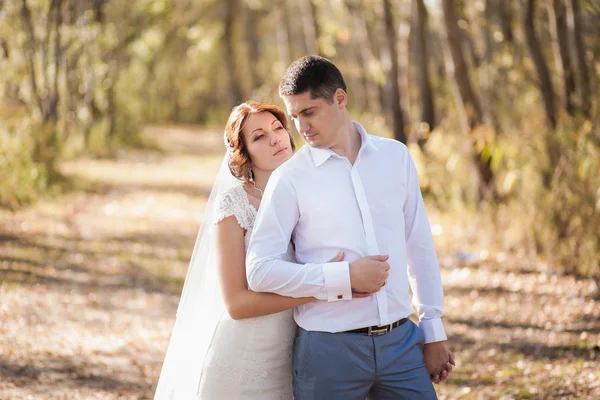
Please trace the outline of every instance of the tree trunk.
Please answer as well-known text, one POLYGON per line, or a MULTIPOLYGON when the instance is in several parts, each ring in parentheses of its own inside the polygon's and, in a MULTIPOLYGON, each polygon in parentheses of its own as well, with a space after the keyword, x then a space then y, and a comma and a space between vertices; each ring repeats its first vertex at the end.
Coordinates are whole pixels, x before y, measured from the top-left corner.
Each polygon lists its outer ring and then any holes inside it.
MULTIPOLYGON (((66 113, 75 113, 78 93, 77 86, 77 72, 76 68, 77 60, 75 59, 75 55, 63 50, 61 63, 62 67, 65 91, 63 93, 63 97, 62 101, 63 107, 66 113)), ((77 6, 77 0, 68 0, 66 4, 65 23, 71 29, 76 24, 77 6)), ((64 141, 68 138, 72 129, 63 129, 61 140, 64 141)))
POLYGON ((430 56, 435 66, 434 70, 435 72, 436 80, 443 83, 446 79, 446 66, 444 50, 447 46, 444 43, 444 39, 436 32, 430 32, 429 37, 429 42, 432 48, 430 51, 430 56))
POLYGON ((35 103, 41 115, 45 115, 45 111, 38 87, 37 76, 35 64, 36 39, 32 23, 31 12, 26 0, 22 0, 21 7, 21 19, 26 32, 26 46, 24 52, 28 67, 32 96, 35 103))
POLYGON ((237 7, 237 0, 226 0, 224 3, 225 8, 224 29, 223 37, 222 37, 224 52, 224 61, 228 76, 228 80, 230 87, 230 104, 232 108, 242 103, 243 99, 240 85, 238 82, 235 63, 234 40, 233 26, 235 17, 234 12, 237 7))
POLYGON ((52 77, 52 86, 48 88, 50 94, 49 99, 49 103, 47 112, 48 116, 48 120, 51 120, 55 123, 58 119, 58 112, 60 96, 59 91, 60 68, 61 62, 60 62, 63 57, 61 29, 63 21, 62 18, 62 0, 55 0, 54 19, 54 23, 55 27, 53 57, 54 55, 54 73, 52 77))
POLYGON ((483 17, 484 23, 478 24, 485 43, 483 54, 484 65, 488 66, 491 64, 493 55, 496 50, 497 45, 494 39, 493 40, 492 32, 494 20, 495 8, 494 0, 485 0, 484 4, 484 8, 483 17))
POLYGON ((357 49, 350 43, 346 43, 342 45, 338 44, 338 49, 336 58, 340 60, 345 66, 351 66, 345 73, 345 78, 348 89, 349 101, 348 106, 360 112, 364 112, 368 110, 367 82, 365 74, 361 64, 362 57, 358 49, 357 49))
POLYGON ((465 60, 462 47, 460 30, 459 30, 457 17, 454 8, 454 0, 443 0, 444 18, 447 36, 447 42, 450 52, 452 64, 447 63, 451 68, 449 75, 454 76, 463 105, 468 124, 467 132, 477 125, 483 123, 483 115, 480 103, 471 85, 468 65, 465 60))
MULTIPOLYGON (((477 69, 482 63, 481 49, 479 49, 477 44, 470 32, 478 27, 477 23, 472 21, 472 14, 477 11, 474 9, 468 9, 466 13, 463 8, 458 14, 456 9, 453 8, 453 12, 457 23, 457 31, 460 35, 461 46, 464 45, 463 50, 464 54, 466 51, 467 58, 463 59, 470 62, 474 69, 477 69), (458 21, 460 20, 464 21, 467 25, 467 29, 459 28, 458 21)), ((452 3, 456 6, 455 0, 453 0, 452 3)))
MULTIPOLYGON (((364 56, 359 45, 356 40, 352 41, 344 40, 336 46, 341 53, 344 64, 349 66, 347 73, 347 85, 351 90, 349 89, 350 102, 349 106, 361 112, 366 112, 370 109, 368 92, 369 90, 369 85, 364 56)), ((351 17, 341 29, 345 29, 349 31, 354 31, 353 26, 353 19, 351 14, 351 17)), ((351 9, 345 1, 344 5, 350 13, 351 9)))
MULTIPOLYGON (((416 71, 419 89, 421 104, 421 122, 428 124, 427 131, 429 132, 435 130, 435 111, 433 95, 429 71, 429 52, 427 39, 429 30, 428 25, 428 15, 424 0, 413 0, 413 15, 417 16, 412 20, 416 22, 413 27, 417 46, 415 54, 416 60, 416 71)), ((421 147, 426 143, 427 136, 419 134, 418 142, 421 147)), ((420 128, 417 132, 421 132, 420 128)))
MULTIPOLYGON (((448 52, 446 63, 449 77, 454 83, 454 96, 461 116, 463 129, 469 136, 478 131, 474 128, 481 128, 484 122, 483 114, 480 102, 470 82, 469 69, 464 57, 461 40, 461 35, 458 25, 458 20, 454 8, 454 0, 443 0, 444 23, 446 32, 446 40, 448 52)), ((489 154, 485 157, 483 153, 485 146, 477 145, 477 138, 472 138, 474 147, 473 159, 481 180, 479 187, 479 200, 495 195, 493 188, 493 180, 494 176, 491 166, 492 158, 489 154)))
POLYGON ((117 135, 117 131, 120 127, 117 124, 118 118, 117 120, 118 112, 115 87, 117 86, 121 73, 121 56, 117 56, 108 63, 109 72, 108 73, 110 84, 106 89, 106 97, 107 105, 106 114, 107 121, 105 133, 106 140, 109 148, 114 144, 114 140, 117 135))
POLYGON ((251 93, 262 85, 262 81, 261 76, 258 71, 258 64, 260 57, 260 39, 257 32, 259 27, 259 13, 247 5, 244 5, 245 19, 244 25, 245 29, 245 37, 247 48, 248 60, 248 64, 250 75, 250 85, 251 93))
MULTIPOLYGON (((527 0, 523 21, 526 40, 535 65, 539 81, 539 86, 544 102, 544 106, 547 118, 552 129, 556 129, 557 121, 554 99, 554 93, 550 73, 541 49, 541 45, 536 35, 534 21, 536 5, 536 0, 527 0)), ((560 157, 560 150, 553 136, 550 134, 546 141, 546 149, 548 153, 549 160, 549 164, 543 174, 543 184, 548 190, 551 186, 554 171, 560 157)))
POLYGON ((588 64, 586 58, 586 50, 583 38, 581 17, 580 0, 571 0, 571 8, 573 20, 573 31, 576 55, 577 59, 577 74, 579 78, 579 86, 581 90, 581 109, 584 115, 589 118, 591 114, 592 85, 591 83, 588 64))
POLYGON ((536 0, 526 0, 524 17, 523 18, 523 27, 526 41, 536 69, 539 81, 538 83, 543 99, 545 112, 550 125, 553 129, 556 127, 557 121, 554 100, 554 92, 549 70, 546 61, 542 52, 542 48, 536 33, 534 21, 536 5, 536 0))
POLYGON ((94 14, 94 17, 95 21, 101 25, 104 23, 105 18, 104 7, 107 0, 92 0, 92 6, 94 14))
POLYGON ((10 55, 8 45, 5 39, 0 39, 0 48, 2 51, 2 57, 8 59, 9 59, 10 55))
POLYGON ((318 38, 317 33, 318 29, 318 25, 314 18, 311 2, 310 0, 300 0, 299 4, 301 8, 301 13, 302 25, 304 34, 306 54, 309 55, 315 55, 319 54, 318 49, 318 38))
POLYGON ((497 69, 494 63, 494 54, 498 49, 498 45, 493 36, 494 24, 497 11, 497 6, 494 0, 485 0, 485 9, 483 15, 483 21, 478 24, 485 41, 485 46, 483 54, 483 62, 478 71, 478 78, 480 99, 482 110, 482 115, 486 123, 493 126, 496 131, 500 131, 500 125, 497 118, 494 94, 495 92, 493 86, 497 69))
MULTIPOLYGON (((371 49, 371 53, 374 61, 378 68, 381 68, 382 53, 380 40, 378 40, 377 29, 376 29, 379 25, 375 22, 379 20, 377 13, 374 17, 369 18, 364 12, 365 8, 363 0, 359 0, 359 5, 361 12, 361 16, 364 23, 364 27, 368 44, 368 48, 371 49)), ((383 74, 382 70, 378 69, 376 73, 379 75, 375 77, 376 92, 378 107, 381 113, 386 114, 390 108, 386 96, 385 86, 380 78, 383 74)), ((370 10, 373 12, 376 10, 370 10)))
POLYGON ((410 20, 411 16, 411 1, 407 2, 399 2, 399 6, 393 10, 398 18, 395 24, 398 35, 396 39, 397 46, 398 66, 398 82, 400 97, 400 105, 403 117, 403 121, 406 128, 408 128, 407 139, 410 134, 410 128, 411 124, 410 119, 411 101, 410 103, 409 78, 410 48, 411 26, 410 20))
POLYGON ((282 14, 282 20, 285 26, 287 45, 289 52, 290 61, 285 65, 285 68, 294 60, 297 58, 294 43, 294 34, 292 28, 292 23, 290 17, 291 12, 290 9, 289 0, 281 0, 282 2, 281 8, 282 14))
POLYGON ((575 83, 574 76, 569 49, 569 45, 567 21, 566 8, 563 0, 553 0, 552 7, 549 6, 549 14, 551 21, 552 32, 555 51, 555 55, 557 64, 557 69, 562 77, 562 85, 564 108, 570 115, 574 115, 573 95, 575 91, 575 83))
POLYGON ((83 103, 88 113, 83 123, 84 145, 85 149, 89 149, 91 132, 93 125, 94 92, 95 82, 94 63, 92 56, 91 44, 88 39, 84 45, 85 49, 85 54, 86 66, 84 74, 84 80, 85 82, 83 86, 85 90, 83 97, 83 103))
POLYGON ((278 20, 276 24, 276 31, 277 45, 280 61, 285 69, 292 63, 292 48, 289 30, 290 30, 287 14, 287 8, 285 4, 285 0, 283 0, 282 3, 277 11, 277 16, 278 20))
POLYGON ((365 18, 362 7, 361 1, 355 2, 350 0, 346 0, 345 3, 347 9, 351 16, 350 29, 355 32, 354 41, 356 48, 355 52, 361 73, 361 81, 364 86, 364 91, 367 98, 365 100, 368 110, 374 113, 380 113, 382 112, 378 98, 378 85, 374 80, 370 68, 372 68, 375 58, 373 51, 368 41, 368 31, 365 18))
POLYGON ((309 0, 308 2, 310 7, 310 11, 312 19, 313 24, 313 28, 315 35, 315 39, 317 54, 322 55, 324 54, 321 44, 321 32, 319 20, 319 11, 317 5, 316 0, 309 0))
POLYGON ((503 35, 503 39, 508 45, 512 47, 514 40, 514 36, 512 24, 513 16, 512 4, 512 0, 497 0, 496 5, 500 23, 501 29, 503 35))
POLYGON ((395 139, 406 144, 407 140, 404 127, 404 118, 401 107, 400 91, 398 84, 398 62, 397 43, 394 23, 393 18, 393 12, 391 8, 390 0, 383 0, 384 17, 387 41, 386 61, 388 74, 389 100, 392 113, 392 119, 393 131, 395 139))

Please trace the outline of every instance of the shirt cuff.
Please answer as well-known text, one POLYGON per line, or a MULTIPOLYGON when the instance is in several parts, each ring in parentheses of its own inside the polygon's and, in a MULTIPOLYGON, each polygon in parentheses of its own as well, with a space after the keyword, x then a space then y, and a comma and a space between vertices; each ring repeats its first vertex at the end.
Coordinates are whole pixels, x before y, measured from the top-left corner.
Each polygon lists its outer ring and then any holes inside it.
POLYGON ((429 343, 448 340, 447 338, 443 324, 441 318, 431 318, 433 319, 421 320, 419 325, 423 332, 425 337, 424 343, 429 343))
POLYGON ((349 266, 349 262, 335 262, 333 263, 327 263, 323 264, 323 269, 325 282, 325 286, 327 293, 327 301, 331 302, 343 300, 352 300, 352 292, 350 280, 349 266))

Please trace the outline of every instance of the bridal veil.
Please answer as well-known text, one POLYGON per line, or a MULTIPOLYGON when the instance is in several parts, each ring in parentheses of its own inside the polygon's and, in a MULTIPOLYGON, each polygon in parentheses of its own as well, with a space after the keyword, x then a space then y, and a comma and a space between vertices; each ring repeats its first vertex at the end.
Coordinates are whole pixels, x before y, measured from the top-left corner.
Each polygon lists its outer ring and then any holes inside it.
POLYGON ((225 308, 219 284, 213 239, 213 225, 215 217, 216 203, 222 193, 234 186, 242 184, 231 173, 228 166, 230 152, 226 152, 209 197, 189 265, 177 311, 176 318, 155 394, 155 400, 181 400, 196 399, 202 375, 203 365, 215 331, 225 308))

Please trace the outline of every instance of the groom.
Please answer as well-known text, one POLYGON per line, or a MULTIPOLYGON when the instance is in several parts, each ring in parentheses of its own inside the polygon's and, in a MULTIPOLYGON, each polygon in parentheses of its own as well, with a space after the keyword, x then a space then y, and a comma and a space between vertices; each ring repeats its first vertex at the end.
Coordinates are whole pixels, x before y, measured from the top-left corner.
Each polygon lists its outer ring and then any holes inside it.
POLYGON ((446 380, 454 361, 445 344, 446 334, 441 320, 443 295, 440 272, 414 163, 406 147, 400 142, 371 135, 359 124, 352 121, 347 109, 348 97, 344 80, 338 68, 328 60, 317 56, 306 56, 292 63, 281 80, 279 92, 296 127, 311 146, 304 146, 288 161, 272 173, 262 199, 247 254, 247 276, 251 290, 296 297, 314 297, 318 300, 295 309, 294 317, 299 327, 294 348, 294 394, 296 400, 338 399, 436 399, 436 394, 432 384, 446 380), (283 259, 291 239, 295 243, 296 264, 283 259), (409 284, 413 294, 412 302, 417 308, 420 321, 419 327, 408 319, 412 312, 409 284), (345 261, 325 263, 341 251, 345 261))

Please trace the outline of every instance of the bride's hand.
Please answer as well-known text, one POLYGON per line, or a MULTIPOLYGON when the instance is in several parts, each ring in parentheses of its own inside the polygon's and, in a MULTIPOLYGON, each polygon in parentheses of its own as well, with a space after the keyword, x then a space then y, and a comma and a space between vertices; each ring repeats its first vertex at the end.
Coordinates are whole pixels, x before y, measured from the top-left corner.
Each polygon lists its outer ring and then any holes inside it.
POLYGON ((343 261, 344 256, 344 252, 342 250, 340 253, 329 261, 330 263, 335 262, 339 262, 343 261))

